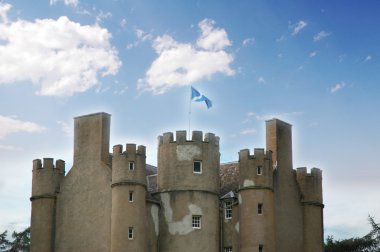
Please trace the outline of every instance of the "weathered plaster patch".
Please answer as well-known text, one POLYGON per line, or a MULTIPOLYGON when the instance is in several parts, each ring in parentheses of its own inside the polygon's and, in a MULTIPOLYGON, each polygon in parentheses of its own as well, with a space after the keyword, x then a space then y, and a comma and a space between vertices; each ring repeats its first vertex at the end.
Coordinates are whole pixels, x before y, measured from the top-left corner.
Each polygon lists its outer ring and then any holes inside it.
POLYGON ((152 205, 151 208, 151 214, 154 224, 156 236, 160 235, 159 234, 159 215, 158 217, 159 210, 158 206, 154 205, 152 205))
POLYGON ((243 202, 240 192, 238 196, 238 201, 240 205, 243 203, 243 202))
POLYGON ((237 222, 235 226, 235 230, 239 233, 240 229, 239 222, 237 222))
POLYGON ((243 185, 244 187, 253 186, 255 185, 253 181, 251 180, 245 179, 243 185))
POLYGON ((195 145, 177 145, 176 152, 178 161, 190 161, 194 160, 195 157, 200 155, 201 153, 201 151, 199 147, 195 145))
POLYGON ((194 231, 192 227, 192 215, 202 215, 202 210, 199 206, 192 204, 191 203, 188 207, 189 211, 189 214, 188 214, 182 218, 182 220, 175 222, 173 220, 173 211, 170 205, 170 195, 165 193, 161 194, 161 200, 163 204, 164 215, 167 223, 168 223, 168 226, 170 234, 175 235, 175 234, 184 235, 194 231))

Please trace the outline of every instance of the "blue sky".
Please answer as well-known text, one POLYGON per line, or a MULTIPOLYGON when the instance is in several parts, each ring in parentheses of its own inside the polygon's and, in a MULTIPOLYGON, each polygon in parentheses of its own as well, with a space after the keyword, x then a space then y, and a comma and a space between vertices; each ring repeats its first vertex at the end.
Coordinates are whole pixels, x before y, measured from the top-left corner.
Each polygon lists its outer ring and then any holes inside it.
POLYGON ((379 80, 380 28, 379 3, 375 1, 263 1, 86 1, 82 0, 4 1, 0 2, 0 199, 0 230, 22 229, 29 225, 32 159, 50 157, 66 160, 67 171, 72 165, 72 117, 102 111, 112 114, 111 145, 133 142, 147 146, 149 164, 156 164, 156 138, 163 132, 188 129, 188 113, 190 84, 213 100, 213 107, 208 111, 203 103, 192 104, 191 128, 215 133, 221 137, 221 162, 237 161, 239 149, 265 147, 265 120, 276 117, 292 124, 294 139, 294 168, 303 166, 323 168, 325 234, 341 238, 365 235, 369 230, 366 217, 371 213, 380 222, 379 179, 380 175, 378 157, 380 146, 379 80))

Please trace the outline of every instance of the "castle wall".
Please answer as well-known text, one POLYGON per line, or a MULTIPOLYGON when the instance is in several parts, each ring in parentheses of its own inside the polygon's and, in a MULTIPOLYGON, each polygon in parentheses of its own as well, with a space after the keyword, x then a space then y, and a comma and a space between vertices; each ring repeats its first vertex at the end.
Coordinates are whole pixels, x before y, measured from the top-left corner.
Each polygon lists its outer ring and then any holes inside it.
POLYGON ((159 237, 160 232, 159 227, 159 218, 160 206, 159 202, 153 202, 149 200, 146 203, 146 218, 144 222, 146 226, 146 232, 144 235, 147 248, 149 252, 158 252, 159 246, 159 237))
POLYGON ((304 251, 303 244, 303 211, 300 199, 301 199, 301 194, 296 179, 296 175, 293 169, 292 158, 292 136, 291 125, 277 119, 266 121, 266 128, 267 132, 266 137, 267 150, 273 151, 273 163, 277 166, 274 173, 274 190, 275 218, 276 220, 275 225, 276 251, 289 252, 300 251, 304 251))
POLYGON ((232 251, 239 251, 239 233, 240 229, 239 224, 240 226, 239 219, 239 211, 238 204, 234 204, 232 208, 232 218, 230 219, 226 219, 225 216, 224 209, 221 213, 222 231, 221 229, 222 235, 222 247, 223 249, 227 247, 232 247, 232 251))
POLYGON ((89 252, 101 252, 110 251, 111 203, 111 170, 108 164, 110 115, 103 113, 91 115, 75 118, 74 161, 74 165, 64 179, 61 184, 60 192, 57 197, 56 231, 55 248, 56 252, 78 251, 89 252))

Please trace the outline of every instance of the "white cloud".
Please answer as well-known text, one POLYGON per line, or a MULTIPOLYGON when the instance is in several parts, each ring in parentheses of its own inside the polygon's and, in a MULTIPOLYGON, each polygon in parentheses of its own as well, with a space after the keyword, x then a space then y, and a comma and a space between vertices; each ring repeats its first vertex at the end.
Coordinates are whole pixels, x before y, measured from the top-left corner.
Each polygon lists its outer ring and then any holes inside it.
POLYGON ((314 51, 309 53, 309 57, 311 57, 311 58, 316 56, 317 55, 317 51, 314 51))
POLYGON ((258 132, 257 131, 256 129, 252 129, 248 128, 243 130, 239 133, 242 135, 254 135, 258 132))
POLYGON ((70 20, 63 16, 56 20, 50 19, 38 19, 33 22, 19 19, 14 22, 0 23, 0 38, 3 42, 0 46, 0 84, 22 81, 30 81, 41 88, 36 94, 50 96, 69 96, 79 92, 83 92, 97 85, 99 76, 112 75, 116 74, 121 64, 116 49, 110 45, 111 34, 105 29, 97 25, 87 25, 83 26, 70 20))
POLYGON ((334 93, 339 91, 346 86, 345 82, 342 81, 342 82, 336 84, 332 87, 330 89, 330 93, 334 93))
POLYGON ((363 60, 363 64, 364 63, 368 61, 372 60, 372 56, 370 55, 369 55, 363 60))
POLYGON ((301 19, 298 23, 290 27, 294 28, 293 29, 292 34, 293 36, 296 35, 303 29, 308 25, 307 22, 306 22, 302 20, 301 19))
POLYGON ((172 87, 188 85, 196 81, 206 78, 210 79, 213 74, 218 73, 222 73, 230 76, 235 74, 235 71, 229 67, 233 60, 233 56, 223 49, 231 44, 224 29, 214 28, 215 22, 206 18, 198 24, 201 31, 201 35, 196 44, 198 47, 189 43, 181 43, 174 40, 171 36, 167 35, 160 36, 154 39, 152 46, 158 55, 158 57, 151 65, 144 78, 138 79, 138 89, 151 91, 155 94, 162 94, 172 87))
POLYGON ((0 145, 0 150, 5 151, 20 151, 24 150, 22 148, 10 145, 0 145))
POLYGON ((72 138, 74 134, 74 130, 72 125, 67 123, 63 121, 57 121, 57 123, 61 128, 62 132, 66 135, 65 136, 72 138))
POLYGON ((327 32, 323 30, 318 33, 319 34, 314 35, 313 39, 315 43, 316 42, 322 40, 322 39, 331 35, 332 34, 327 32))
POLYGON ((27 121, 22 121, 17 119, 13 117, 9 117, 3 116, 0 115, 0 139, 1 139, 11 134, 21 132, 35 133, 42 132, 45 128, 35 123, 27 121))
POLYGON ((296 111, 294 112, 289 112, 281 113, 269 114, 261 115, 257 113, 253 112, 249 112, 247 113, 243 122, 244 123, 250 122, 253 119, 255 119, 259 121, 268 120, 275 118, 277 118, 283 120, 290 117, 294 117, 303 115, 303 112, 296 111))
POLYGON ((244 40, 243 40, 242 44, 243 46, 247 46, 255 44, 256 41, 255 38, 248 38, 244 40))
POLYGON ((257 82, 261 84, 265 84, 266 82, 266 81, 261 75, 257 80, 257 82))
POLYGON ((0 16, 1 20, 3 23, 7 23, 8 22, 7 13, 11 8, 11 5, 7 3, 0 2, 0 16))
POLYGON ((148 33, 140 29, 135 29, 135 33, 137 37, 140 41, 152 40, 153 38, 152 34, 150 33, 148 33))
POLYGON ((275 40, 277 41, 275 42, 282 42, 287 40, 285 36, 283 35, 275 40))
POLYGON ((75 7, 78 5, 79 1, 80 0, 50 0, 49 4, 52 5, 53 5, 59 2, 63 2, 66 6, 70 6, 75 7))
POLYGON ((124 30, 127 26, 127 22, 125 18, 124 18, 120 21, 120 25, 124 30))
POLYGON ((215 22, 214 20, 208 19, 203 19, 198 25, 201 30, 201 35, 199 39, 198 37, 197 44, 198 46, 206 50, 217 51, 224 49, 226 47, 231 45, 231 43, 229 39, 225 30, 220 28, 214 28, 215 22))

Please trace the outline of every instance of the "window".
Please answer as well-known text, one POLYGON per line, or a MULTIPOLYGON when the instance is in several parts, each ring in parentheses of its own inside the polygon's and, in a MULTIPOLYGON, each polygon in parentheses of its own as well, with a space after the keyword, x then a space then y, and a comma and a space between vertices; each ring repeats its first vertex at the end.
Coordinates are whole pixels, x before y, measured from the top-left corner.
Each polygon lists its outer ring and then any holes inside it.
POLYGON ((129 191, 129 202, 133 202, 133 191, 129 191))
POLYGON ((131 240, 133 239, 133 227, 129 227, 128 230, 128 239, 131 240))
POLYGON ((195 229, 200 229, 201 227, 201 216, 197 215, 193 215, 192 218, 192 227, 195 229))
POLYGON ((232 252, 232 247, 224 247, 224 252, 232 252))
POLYGON ((263 212, 263 204, 261 203, 258 204, 257 212, 260 216, 263 212))
POLYGON ((193 172, 196 173, 202 173, 202 162, 200 161, 194 161, 193 166, 193 172))
POLYGON ((227 201, 223 204, 225 204, 225 219, 231 219, 232 217, 232 201, 227 201))
POLYGON ((129 170, 132 171, 135 169, 135 163, 133 162, 129 162, 129 170))
POLYGON ((262 175, 262 166, 257 166, 257 175, 262 175))
POLYGON ((264 247, 261 243, 259 246, 259 252, 263 252, 264 251, 263 248, 264 247))

